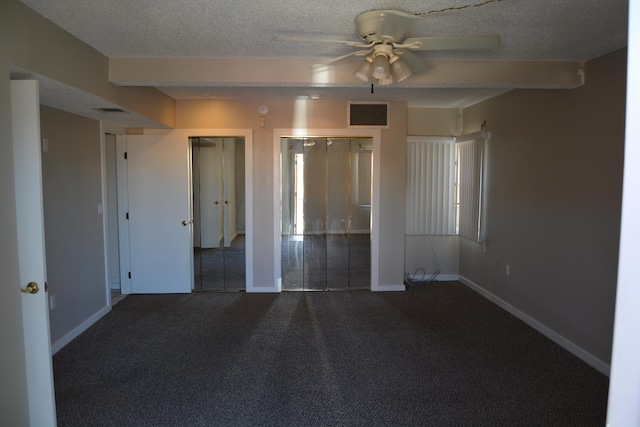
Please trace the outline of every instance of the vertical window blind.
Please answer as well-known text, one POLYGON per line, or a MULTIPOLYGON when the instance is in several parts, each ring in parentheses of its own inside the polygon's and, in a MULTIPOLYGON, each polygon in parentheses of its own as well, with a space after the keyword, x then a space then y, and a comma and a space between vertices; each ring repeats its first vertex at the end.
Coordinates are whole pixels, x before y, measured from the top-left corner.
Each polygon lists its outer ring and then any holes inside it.
POLYGON ((451 137, 409 137, 407 141, 407 198, 406 221, 406 234, 413 235, 427 234, 432 235, 440 235, 455 234, 455 140, 451 137))
POLYGON ((409 137, 407 141, 407 182, 406 235, 449 235, 458 234, 463 237, 482 243, 486 238, 484 205, 485 181, 484 177, 486 140, 490 139, 490 132, 483 131, 459 137, 409 137))
POLYGON ((484 189, 485 181, 484 177, 485 157, 485 143, 490 137, 490 133, 482 131, 456 138, 456 142, 458 153, 458 178, 459 226, 459 233, 461 237, 480 242, 486 241, 486 234, 484 220, 484 189))

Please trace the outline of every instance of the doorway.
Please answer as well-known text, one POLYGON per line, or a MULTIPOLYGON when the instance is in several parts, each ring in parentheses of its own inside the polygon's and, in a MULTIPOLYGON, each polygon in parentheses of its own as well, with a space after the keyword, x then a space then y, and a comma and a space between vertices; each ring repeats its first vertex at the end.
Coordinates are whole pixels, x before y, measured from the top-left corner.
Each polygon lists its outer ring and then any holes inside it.
POLYGON ((191 171, 193 214, 193 251, 194 291, 244 291, 246 287, 246 234, 245 213, 246 209, 245 180, 245 139, 240 137, 191 137, 191 171))
POLYGON ((334 290, 367 289, 371 287, 371 246, 372 138, 323 138, 281 138, 282 247, 281 252, 282 290, 334 290))

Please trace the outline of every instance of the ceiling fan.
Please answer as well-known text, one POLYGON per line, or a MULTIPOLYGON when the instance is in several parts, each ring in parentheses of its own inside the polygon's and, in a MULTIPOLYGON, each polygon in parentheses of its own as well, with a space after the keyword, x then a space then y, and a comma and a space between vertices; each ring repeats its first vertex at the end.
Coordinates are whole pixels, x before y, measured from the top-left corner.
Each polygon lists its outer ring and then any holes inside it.
POLYGON ((362 41, 355 42, 342 40, 315 39, 292 37, 276 37, 275 40, 284 41, 294 41, 338 43, 361 49, 332 60, 331 64, 353 56, 364 56, 364 59, 356 69, 354 75, 361 80, 368 82, 374 81, 381 85, 388 85, 394 82, 401 82, 414 73, 422 72, 426 67, 424 61, 412 51, 466 50, 477 49, 497 49, 500 45, 500 38, 496 35, 476 35, 405 38, 414 19, 420 19, 420 16, 394 10, 375 10, 360 14, 355 20, 355 24, 362 41))

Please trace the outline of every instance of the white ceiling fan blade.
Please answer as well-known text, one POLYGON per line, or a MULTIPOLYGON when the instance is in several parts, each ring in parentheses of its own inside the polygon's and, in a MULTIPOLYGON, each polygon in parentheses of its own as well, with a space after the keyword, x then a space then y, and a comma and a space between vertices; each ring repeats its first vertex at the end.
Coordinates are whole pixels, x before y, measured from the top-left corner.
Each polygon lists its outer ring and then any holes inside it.
POLYGON ((497 35, 473 35, 469 36, 452 36, 434 37, 412 38, 405 40, 399 47, 415 50, 466 50, 481 49, 483 50, 496 49, 500 47, 500 37, 497 35))
POLYGON ((369 48, 373 46, 373 43, 367 43, 348 41, 344 40, 324 39, 306 38, 302 37, 284 36, 277 36, 273 38, 273 41, 296 42, 328 43, 341 44, 361 48, 369 48))
POLYGON ((410 67, 414 74, 421 73, 427 69, 427 64, 424 59, 420 57, 416 54, 408 50, 404 49, 400 49, 393 52, 399 55, 402 60, 410 67))
POLYGON ((323 62, 323 65, 330 65, 351 57, 356 56, 364 56, 371 52, 372 49, 364 49, 366 50, 362 50, 354 52, 338 57, 328 60, 327 62, 323 62))

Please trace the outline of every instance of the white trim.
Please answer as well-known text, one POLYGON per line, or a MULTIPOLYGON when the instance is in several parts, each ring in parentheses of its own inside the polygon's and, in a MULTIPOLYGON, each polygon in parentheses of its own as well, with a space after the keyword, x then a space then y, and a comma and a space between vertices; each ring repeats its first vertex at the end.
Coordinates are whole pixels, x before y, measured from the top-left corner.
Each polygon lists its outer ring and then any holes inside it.
POLYGON ((124 156, 127 149, 127 142, 126 135, 116 135, 116 151, 117 185, 118 211, 119 244, 120 266, 120 285, 121 293, 126 295, 131 293, 131 279, 129 278, 130 266, 129 222, 125 217, 129 209, 128 198, 128 170, 124 156))
POLYGON ((609 376, 610 372, 610 366, 582 348, 567 339, 540 322, 483 288, 463 276, 459 276, 459 281, 516 317, 554 342, 585 362, 603 374, 609 376))
POLYGON ((256 288, 254 281, 254 270, 253 266, 254 248, 254 243, 253 239, 254 235, 253 212, 253 130, 249 128, 244 136, 245 140, 244 146, 245 152, 245 234, 245 291, 248 292, 259 292, 256 288))
POLYGON ((386 292, 405 291, 406 289, 405 285, 378 285, 370 289, 374 292, 386 292))
POLYGON ((281 292, 281 242, 282 238, 281 225, 281 185, 280 142, 282 137, 309 137, 316 136, 327 137, 367 137, 372 138, 373 144, 372 156, 373 160, 372 183, 371 232, 371 290, 404 290, 404 284, 379 287, 379 215, 380 207, 378 202, 380 198, 380 155, 381 133, 380 129, 351 128, 345 129, 313 129, 291 128, 274 128, 273 133, 274 195, 273 193, 274 219, 273 229, 274 237, 274 283, 273 292, 281 292), (403 289, 397 289, 398 285, 403 289), (389 287, 394 289, 386 289, 389 287))
POLYGON ((273 136, 273 144, 272 149, 273 159, 273 198, 274 202, 273 217, 273 228, 274 234, 273 245, 273 263, 274 271, 273 284, 272 288, 264 288, 271 289, 272 292, 281 292, 282 288, 282 271, 281 267, 282 235, 281 224, 282 220, 281 215, 281 162, 280 158, 281 144, 280 140, 282 136, 281 133, 285 130, 274 129, 273 136))
POLYGON ((107 215, 108 210, 107 191, 106 136, 107 131, 103 123, 100 122, 100 160, 101 194, 101 202, 102 210, 101 214, 102 218, 103 246, 105 271, 105 305, 110 305, 111 289, 113 289, 112 277, 110 277, 109 241, 107 215))
MULTIPOLYGON (((384 287, 380 287, 379 280, 380 239, 379 234, 380 226, 380 203, 381 183, 380 179, 381 163, 381 132, 378 130, 373 139, 373 147, 372 152, 373 162, 372 181, 371 222, 371 290, 382 291, 384 287)), ((398 290, 404 290, 404 285, 400 285, 403 289, 387 289, 391 291, 398 290)))
POLYGON ((52 344, 52 355, 56 353, 69 343, 76 338, 104 316, 111 311, 111 305, 110 301, 108 306, 104 307, 87 319, 75 328, 58 340, 52 344))
POLYGON ((463 142, 472 140, 483 139, 491 139, 491 132, 489 131, 480 131, 472 133, 456 137, 454 137, 455 142, 463 142))
POLYGON ((432 280, 437 281, 459 281, 459 275, 455 274, 451 275, 438 275, 432 280))

